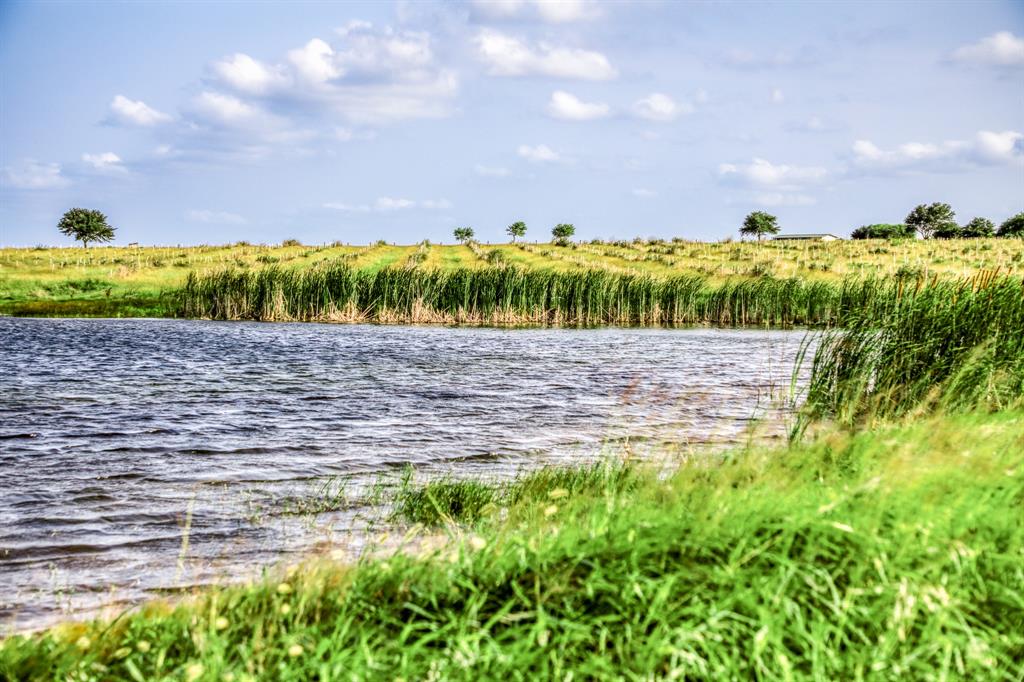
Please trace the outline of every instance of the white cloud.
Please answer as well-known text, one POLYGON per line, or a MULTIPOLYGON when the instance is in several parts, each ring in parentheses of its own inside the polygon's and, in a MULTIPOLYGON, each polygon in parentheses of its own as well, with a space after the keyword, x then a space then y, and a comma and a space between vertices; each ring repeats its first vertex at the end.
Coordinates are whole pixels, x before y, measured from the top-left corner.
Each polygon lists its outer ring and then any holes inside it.
POLYGON ((246 219, 238 214, 222 211, 216 211, 204 209, 193 209, 186 212, 186 219, 193 222, 213 224, 220 224, 241 225, 247 223, 246 219))
POLYGON ((244 93, 256 95, 264 94, 288 86, 289 78, 280 67, 271 67, 245 54, 237 53, 231 56, 215 63, 212 68, 216 76, 224 83, 235 90, 244 93))
POLYGON ((592 120, 605 117, 610 113, 610 107, 604 103, 588 103, 565 91, 554 91, 548 105, 548 111, 551 116, 564 120, 581 121, 592 120))
POLYGON ((111 120, 117 123, 148 127, 168 122, 173 119, 170 115, 163 113, 152 108, 142 101, 135 101, 119 94, 114 97, 110 105, 111 120))
POLYGON ((1006 66, 1024 65, 1024 38, 1020 38, 1008 31, 1000 31, 975 43, 958 48, 952 54, 952 59, 958 62, 983 65, 1006 66))
POLYGON ((204 91, 193 102, 195 111, 205 120, 224 125, 233 126, 254 126, 268 121, 270 117, 258 107, 233 96, 211 91, 204 91))
POLYGON ((806 206, 813 205, 817 202, 813 197, 803 194, 793 194, 777 192, 764 192, 760 193, 755 193, 753 197, 753 202, 759 205, 772 207, 781 206, 806 206))
POLYGON ((600 9, 595 1, 588 0, 473 0, 471 4, 475 13, 489 19, 501 19, 520 18, 532 16, 544 22, 553 23, 565 23, 593 19, 600 16, 600 9))
POLYGON ((408 209, 419 208, 429 210, 446 210, 452 208, 453 204, 448 199, 428 199, 421 201, 417 201, 409 199, 383 196, 377 198, 373 204, 351 204, 343 202, 328 202, 323 204, 323 208, 349 212, 389 212, 408 209))
POLYGON ((375 203, 375 209, 381 211, 390 211, 415 207, 416 203, 414 201, 402 198, 394 198, 393 197, 378 197, 375 203))
POLYGON ((777 104, 784 102, 785 96, 782 90, 778 88, 773 88, 770 98, 772 103, 777 104))
POLYGON ((532 46, 518 39, 486 28, 479 33, 475 40, 479 56, 489 67, 488 71, 491 75, 510 76, 538 75, 589 80, 606 80, 616 77, 616 72, 606 57, 598 52, 575 48, 559 47, 543 43, 532 46))
POLYGON ((652 198, 657 196, 657 192, 649 189, 643 188, 634 188, 631 193, 635 196, 639 198, 652 198))
POLYGON ((517 154, 521 157, 535 163, 554 162, 560 159, 559 154, 543 143, 532 147, 524 144, 517 147, 517 154))
POLYGON ((4 168, 3 177, 7 184, 19 189, 49 189, 63 187, 69 184, 69 180, 61 174, 61 166, 57 163, 44 163, 31 159, 25 159, 16 166, 8 166, 4 168))
POLYGON ((852 147, 854 165, 862 169, 889 170, 955 170, 974 165, 996 165, 1024 161, 1024 134, 1016 131, 979 131, 972 140, 952 140, 936 143, 907 142, 887 151, 869 140, 857 140, 852 147))
POLYGON ((353 122, 374 124, 412 118, 445 116, 450 112, 450 101, 459 88, 455 72, 437 65, 428 33, 396 30, 389 27, 378 29, 368 22, 353 21, 336 30, 333 42, 315 37, 300 47, 287 52, 283 61, 276 64, 267 64, 247 55, 237 54, 213 65, 214 83, 220 90, 229 91, 238 97, 273 100, 272 111, 297 109, 307 113, 335 117, 339 115, 353 122))
POLYGON ((692 113, 695 109, 693 105, 685 102, 681 103, 677 102, 667 94, 655 92, 646 97, 641 99, 634 103, 633 110, 636 115, 647 120, 663 122, 669 122, 675 120, 678 116, 692 113))
POLYGON ((97 170, 107 172, 116 172, 123 173, 128 171, 122 164, 122 159, 116 154, 112 152, 104 152, 96 154, 84 153, 82 156, 82 160, 97 170))
POLYGON ((318 38, 314 38, 306 43, 303 47, 289 51, 287 57, 297 76, 312 85, 317 86, 339 77, 342 73, 340 66, 335 63, 333 48, 324 41, 318 38))
POLYGON ((510 175, 509 169, 502 167, 493 167, 480 164, 477 164, 474 170, 478 175, 486 177, 506 177, 510 175))
POLYGON ((823 167, 809 166, 805 167, 773 164, 765 159, 754 158, 750 164, 732 164, 724 163, 719 165, 719 178, 724 182, 754 187, 772 188, 791 191, 803 186, 823 181, 829 173, 823 167))

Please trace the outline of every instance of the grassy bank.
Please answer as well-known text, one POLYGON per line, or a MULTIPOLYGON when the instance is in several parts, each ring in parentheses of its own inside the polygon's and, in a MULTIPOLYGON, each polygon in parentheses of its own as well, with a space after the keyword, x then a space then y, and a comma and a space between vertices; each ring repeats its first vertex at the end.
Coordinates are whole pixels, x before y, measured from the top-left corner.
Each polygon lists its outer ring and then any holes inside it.
POLYGON ((593 271, 660 279, 701 278, 713 286, 768 277, 781 280, 796 279, 807 284, 838 283, 847 278, 963 278, 984 270, 998 269, 1005 274, 1024 274, 1024 241, 1012 239, 987 240, 884 241, 712 243, 671 240, 596 241, 563 245, 525 243, 490 245, 441 245, 437 244, 349 246, 343 244, 270 246, 245 244, 186 247, 0 248, 0 314, 69 316, 94 315, 100 316, 173 315, 177 310, 170 295, 182 288, 190 275, 201 277, 229 269, 249 273, 270 267, 291 271, 304 271, 343 263, 369 276, 385 268, 449 273, 508 264, 526 271, 564 273, 593 271))
POLYGON ((740 451, 722 461, 690 460, 665 479, 642 467, 611 463, 572 473, 542 472, 510 485, 456 489, 445 483, 405 490, 398 512, 428 523, 451 522, 436 549, 371 559, 351 568, 321 560, 253 586, 211 590, 180 606, 151 604, 112 623, 69 625, 32 638, 10 638, 0 648, 0 674, 10 679, 426 679, 647 677, 717 679, 779 678, 858 679, 1018 679, 1024 671, 1024 413, 1004 413, 935 419, 858 435, 836 435, 781 451, 740 451))

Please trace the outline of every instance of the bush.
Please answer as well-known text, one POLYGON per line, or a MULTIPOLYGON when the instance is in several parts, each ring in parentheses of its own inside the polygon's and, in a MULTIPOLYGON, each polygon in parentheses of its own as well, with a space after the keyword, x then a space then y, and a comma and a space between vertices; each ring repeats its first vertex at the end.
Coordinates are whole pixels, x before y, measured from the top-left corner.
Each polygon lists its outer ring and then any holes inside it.
POLYGON ((870 225, 865 225, 855 229, 851 234, 851 239, 883 239, 906 238, 914 236, 914 229, 904 224, 874 224, 870 225))

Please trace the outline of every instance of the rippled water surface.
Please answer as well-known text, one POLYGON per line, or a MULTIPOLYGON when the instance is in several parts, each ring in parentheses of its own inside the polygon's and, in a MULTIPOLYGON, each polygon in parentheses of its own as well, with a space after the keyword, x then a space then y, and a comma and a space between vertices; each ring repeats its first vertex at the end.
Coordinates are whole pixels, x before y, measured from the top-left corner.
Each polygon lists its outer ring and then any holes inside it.
MULTIPOLYGON (((0 319, 0 586, 0 630, 40 626, 69 613, 138 600, 161 589, 241 576, 361 525, 359 507, 313 516, 303 504, 330 477, 350 478, 353 491, 410 463, 424 473, 500 476, 540 463, 592 459, 622 440, 722 444, 748 438, 752 416, 767 418, 769 434, 782 428, 771 401, 786 395, 803 332, 692 329, 506 330, 469 328, 233 323, 168 320, 72 320, 0 319)), ((347 538, 351 551, 358 551, 358 539, 347 538)))

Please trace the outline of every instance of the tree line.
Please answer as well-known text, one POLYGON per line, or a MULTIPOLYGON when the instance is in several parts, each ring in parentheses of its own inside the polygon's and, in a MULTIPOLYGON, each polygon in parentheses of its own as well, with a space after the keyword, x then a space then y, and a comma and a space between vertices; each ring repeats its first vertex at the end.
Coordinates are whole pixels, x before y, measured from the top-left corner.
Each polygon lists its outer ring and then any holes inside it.
MULTIPOLYGON (((949 204, 936 202, 929 205, 923 204, 916 206, 900 224, 879 224, 865 225, 855 229, 851 234, 851 239, 882 239, 905 238, 939 239, 1005 237, 1024 237, 1024 211, 1007 219, 997 228, 991 220, 978 216, 961 226, 955 221, 955 213, 949 204)), ((760 241, 764 236, 779 234, 777 217, 763 211, 754 211, 746 216, 740 230, 741 235, 755 237, 760 241)))
MULTIPOLYGON (((567 223, 561 223, 552 228, 551 234, 555 243, 560 244, 567 243, 575 233, 575 229, 574 225, 567 223)), ((523 237, 526 233, 527 227, 524 221, 516 221, 508 226, 505 231, 512 238, 512 242, 515 243, 516 239, 523 237)), ((466 243, 475 240, 475 233, 472 227, 458 227, 453 230, 453 234, 457 241, 461 243, 466 243)))

